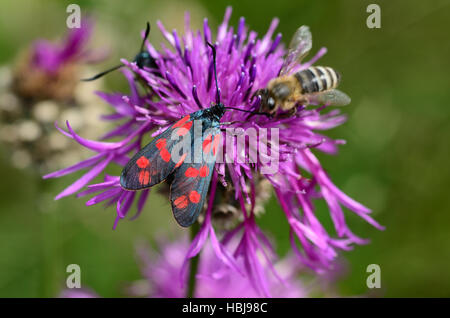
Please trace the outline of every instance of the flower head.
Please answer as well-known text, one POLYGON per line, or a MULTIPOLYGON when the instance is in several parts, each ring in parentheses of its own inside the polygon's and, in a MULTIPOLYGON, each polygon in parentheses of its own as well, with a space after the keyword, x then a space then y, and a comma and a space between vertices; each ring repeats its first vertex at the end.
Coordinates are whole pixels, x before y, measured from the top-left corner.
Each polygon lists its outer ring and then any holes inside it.
POLYGON ((36 40, 30 49, 22 54, 14 71, 13 86, 14 90, 20 95, 33 100, 53 99, 63 101, 70 100, 73 96, 75 88, 79 81, 79 65, 97 60, 102 56, 97 52, 92 52, 87 49, 87 45, 92 33, 92 23, 88 20, 84 19, 80 28, 71 29, 63 40, 56 42, 51 42, 45 39, 36 40))
POLYGON ((101 89, 101 82, 89 83, 79 83, 79 68, 87 62, 92 62, 94 57, 99 58, 99 54, 89 51, 86 46, 92 32, 92 25, 89 21, 85 21, 80 28, 71 30, 65 39, 60 42, 52 43, 43 39, 37 40, 33 46, 22 55, 16 67, 4 66, 0 67, 0 141, 9 147, 11 151, 11 163, 18 168, 34 167, 45 173, 52 170, 61 168, 79 160, 84 156, 83 149, 68 140, 54 129, 54 121, 70 119, 76 129, 83 129, 87 136, 95 137, 102 132, 102 127, 95 118, 95 111, 103 111, 91 94, 92 89, 101 89))
POLYGON ((87 58, 86 45, 90 37, 92 30, 89 22, 84 22, 83 26, 79 28, 75 28, 70 31, 65 39, 59 43, 53 43, 43 39, 34 42, 31 58, 31 62, 33 66, 42 70, 48 73, 56 73, 64 64, 71 63, 82 60, 87 58))
MULTIPOLYGON (((137 256, 142 275, 141 279, 126 284, 126 288, 122 290, 126 296, 160 298, 183 298, 186 294, 187 284, 181 286, 174 281, 174 277, 178 277, 184 256, 189 247, 188 239, 178 239, 170 242, 161 239, 158 243, 158 250, 149 249, 144 243, 137 247, 137 256)), ((217 259, 209 243, 205 248, 200 259, 198 271, 195 278, 196 282, 195 298, 252 298, 265 296, 259 290, 255 289, 249 279, 232 270, 217 259)), ((281 260, 274 260, 276 268, 282 280, 272 275, 270 268, 264 268, 269 279, 269 286, 273 296, 283 298, 296 298, 307 297, 312 292, 318 292, 321 288, 316 282, 306 286, 299 278, 301 269, 292 255, 281 260)), ((78 289, 64 289, 58 296, 64 298, 95 298, 100 297, 95 291, 86 288, 78 289)))
POLYGON ((99 296, 93 291, 89 289, 85 288, 76 288, 72 289, 66 289, 62 290, 59 296, 59 298, 99 298, 99 296))
MULTIPOLYGON (((145 282, 137 281, 128 289, 132 295, 162 298, 181 298, 186 296, 187 283, 180 288, 180 284, 174 283, 173 278, 178 277, 185 253, 189 248, 189 242, 185 238, 173 242, 160 244, 158 252, 142 247, 138 248, 138 253, 145 282)), ((251 298, 264 296, 261 291, 255 288, 249 279, 226 266, 216 257, 211 245, 207 243, 201 257, 196 278, 195 298, 251 298)), ((275 267, 282 278, 281 280, 273 275, 269 267, 263 269, 268 278, 268 285, 274 297, 287 298, 295 298, 306 297, 308 293, 298 278, 299 269, 293 257, 289 257, 275 262, 275 267)))
MULTIPOLYGON (((345 221, 342 205, 377 228, 383 228, 369 216, 370 210, 347 196, 333 184, 315 155, 315 150, 335 155, 342 140, 333 140, 320 132, 341 125, 347 118, 338 111, 324 106, 310 107, 303 105, 290 117, 253 115, 240 111, 227 111, 221 120, 230 124, 226 127, 261 130, 275 128, 278 133, 278 143, 272 141, 271 135, 257 137, 257 147, 270 140, 271 151, 279 154, 278 170, 267 172, 268 164, 262 160, 251 162, 237 160, 236 146, 223 147, 223 156, 233 160, 216 163, 200 231, 191 243, 184 261, 182 274, 186 272, 188 260, 198 254, 209 239, 209 243, 217 258, 228 267, 246 276, 254 287, 264 295, 270 295, 270 283, 266 278, 267 267, 276 275, 276 269, 272 266, 274 252, 270 243, 255 221, 259 179, 264 178, 270 182, 290 227, 292 245, 301 262, 319 272, 331 267, 339 249, 349 250, 354 243, 361 244, 367 242, 351 232, 345 221), (240 211, 238 225, 218 236, 212 221, 216 194, 227 184, 231 184, 233 191, 233 203, 240 211), (328 233, 315 215, 313 203, 317 200, 325 200, 338 237, 328 233)), ((51 174, 45 177, 59 177, 81 169, 89 168, 82 177, 59 194, 58 198, 76 193, 80 196, 96 193, 86 205, 104 202, 116 205, 117 213, 115 225, 129 213, 133 202, 137 200, 137 215, 143 211, 150 189, 135 193, 121 188, 118 176, 105 175, 103 183, 90 184, 110 163, 125 165, 132 154, 141 149, 144 135, 156 136, 181 117, 217 102, 212 55, 207 43, 213 43, 217 52, 217 77, 222 103, 226 106, 253 112, 258 110, 259 100, 251 96, 279 74, 286 52, 281 43, 281 35, 272 36, 279 20, 274 19, 263 37, 259 39, 256 32, 248 30, 242 17, 236 29, 228 25, 232 8, 228 8, 215 38, 205 18, 203 32, 190 30, 188 14, 184 35, 180 36, 176 30, 169 33, 159 21, 158 26, 169 45, 157 50, 149 43, 147 48, 156 61, 158 71, 138 67, 135 63, 121 60, 129 69, 122 71, 130 83, 130 95, 102 93, 98 94, 113 107, 115 113, 104 118, 119 124, 104 138, 123 137, 121 141, 111 142, 88 140, 79 136, 67 122, 68 132, 60 129, 63 134, 97 154, 73 166, 51 174), (137 86, 142 80, 151 91, 146 94, 139 93, 137 86)), ((327 51, 322 49, 308 62, 297 65, 296 70, 308 68, 327 51)))

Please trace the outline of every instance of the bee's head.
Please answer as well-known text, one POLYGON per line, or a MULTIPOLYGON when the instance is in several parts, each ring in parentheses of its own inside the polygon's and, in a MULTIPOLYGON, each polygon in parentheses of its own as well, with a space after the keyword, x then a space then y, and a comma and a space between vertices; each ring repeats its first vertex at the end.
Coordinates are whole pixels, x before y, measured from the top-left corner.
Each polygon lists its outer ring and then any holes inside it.
POLYGON ((257 91, 255 94, 256 95, 261 97, 261 110, 270 113, 272 113, 276 111, 276 102, 275 98, 271 95, 270 91, 266 88, 257 91))

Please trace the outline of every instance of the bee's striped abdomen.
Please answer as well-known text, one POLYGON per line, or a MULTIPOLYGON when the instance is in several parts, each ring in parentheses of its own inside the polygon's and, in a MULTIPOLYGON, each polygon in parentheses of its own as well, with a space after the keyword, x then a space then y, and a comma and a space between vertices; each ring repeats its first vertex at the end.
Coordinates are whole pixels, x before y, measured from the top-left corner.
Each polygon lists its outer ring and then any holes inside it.
POLYGON ((313 66, 298 72, 294 75, 301 85, 303 94, 310 93, 315 93, 335 88, 338 86, 340 79, 340 74, 333 69, 329 67, 316 66, 316 67, 313 66))

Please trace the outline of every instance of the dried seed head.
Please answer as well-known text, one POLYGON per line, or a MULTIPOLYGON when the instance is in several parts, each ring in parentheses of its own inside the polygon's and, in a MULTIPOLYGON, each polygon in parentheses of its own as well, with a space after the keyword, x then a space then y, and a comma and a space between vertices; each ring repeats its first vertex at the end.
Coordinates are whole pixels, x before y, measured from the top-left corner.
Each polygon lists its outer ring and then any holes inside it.
POLYGON ((39 68, 31 66, 32 62, 31 53, 27 52, 19 60, 13 72, 13 83, 12 87, 14 92, 23 97, 35 101, 49 99, 60 101, 68 101, 73 98, 74 90, 78 82, 78 65, 74 63, 67 63, 61 66, 57 72, 51 73, 39 68))
MULTIPOLYGON (((2 78, 2 76, 8 77, 7 67, 2 67, 0 71, 0 84, 9 82, 10 86, 0 86, 0 141, 7 145, 11 150, 11 163, 18 168, 26 168, 32 166, 45 173, 75 162, 84 158, 85 150, 80 148, 55 129, 54 122, 62 123, 69 119, 74 129, 82 130, 85 138, 96 138, 106 132, 106 123, 99 122, 99 113, 104 113, 106 107, 99 104, 94 104, 83 94, 79 93, 71 96, 70 101, 62 101, 54 94, 55 99, 43 99, 43 94, 32 98, 28 95, 20 95, 23 91, 14 86, 14 82, 2 78), (90 101, 87 105, 82 102, 90 101)), ((97 89, 100 82, 94 85, 97 89)), ((72 78, 75 83, 77 78, 72 78)), ((85 85, 93 88, 90 84, 85 85)))
POLYGON ((46 101, 39 102, 35 104, 32 110, 32 113, 35 119, 40 122, 45 123, 54 123, 55 121, 58 117, 60 111, 59 108, 58 104, 55 102, 50 100, 46 100, 46 101))

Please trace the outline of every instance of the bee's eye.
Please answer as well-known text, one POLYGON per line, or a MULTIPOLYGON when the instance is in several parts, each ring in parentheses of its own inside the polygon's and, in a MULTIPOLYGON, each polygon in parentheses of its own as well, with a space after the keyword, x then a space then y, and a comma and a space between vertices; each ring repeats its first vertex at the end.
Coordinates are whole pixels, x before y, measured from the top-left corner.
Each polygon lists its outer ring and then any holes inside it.
POLYGON ((267 104, 270 110, 273 110, 275 107, 275 100, 271 97, 269 97, 267 101, 267 104))

